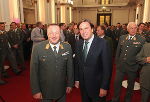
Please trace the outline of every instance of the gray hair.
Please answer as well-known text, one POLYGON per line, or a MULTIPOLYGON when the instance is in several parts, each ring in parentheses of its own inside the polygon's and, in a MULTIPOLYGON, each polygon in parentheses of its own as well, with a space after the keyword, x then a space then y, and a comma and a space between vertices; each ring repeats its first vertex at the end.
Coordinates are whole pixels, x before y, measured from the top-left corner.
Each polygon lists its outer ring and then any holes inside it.
POLYGON ((137 26, 135 22, 129 22, 127 26, 127 29, 129 29, 132 25, 136 25, 137 26))

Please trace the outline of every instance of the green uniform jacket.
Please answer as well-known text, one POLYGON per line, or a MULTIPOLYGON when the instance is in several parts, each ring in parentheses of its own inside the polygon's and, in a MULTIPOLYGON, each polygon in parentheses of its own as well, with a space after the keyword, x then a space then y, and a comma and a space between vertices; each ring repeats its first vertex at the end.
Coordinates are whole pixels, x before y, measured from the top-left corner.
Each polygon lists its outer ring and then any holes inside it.
POLYGON ((127 70, 135 72, 137 71, 139 67, 137 62, 136 61, 136 56, 140 51, 145 42, 145 39, 139 35, 136 34, 132 39, 133 40, 128 40, 129 36, 128 33, 127 35, 123 35, 120 37, 117 49, 116 56, 116 62, 117 66, 116 66, 118 70, 120 68, 122 71, 121 67, 122 63, 127 63, 130 67, 131 68, 127 70))
POLYGON ((137 56, 137 60, 139 63, 139 64, 143 65, 142 68, 141 72, 140 73, 140 82, 141 86, 149 90, 150 90, 150 63, 146 63, 146 57, 150 57, 150 43, 148 43, 144 44, 144 45, 140 52, 137 56))
POLYGON ((35 94, 41 91, 43 98, 50 99, 57 99, 61 97, 65 94, 66 90, 66 87, 73 87, 74 81, 74 72, 72 60, 72 53, 71 46, 67 43, 61 42, 60 45, 59 51, 56 57, 50 45, 48 40, 46 40, 34 46, 31 58, 31 71, 30 73, 32 93, 35 94))

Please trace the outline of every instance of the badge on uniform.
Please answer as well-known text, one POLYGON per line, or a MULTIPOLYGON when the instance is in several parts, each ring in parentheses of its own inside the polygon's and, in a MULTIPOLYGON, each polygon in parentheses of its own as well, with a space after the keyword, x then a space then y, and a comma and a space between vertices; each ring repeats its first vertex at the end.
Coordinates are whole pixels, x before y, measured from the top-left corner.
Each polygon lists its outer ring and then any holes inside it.
POLYGON ((69 51, 68 51, 64 53, 63 52, 62 56, 68 55, 69 53, 69 51))
POLYGON ((133 42, 133 44, 142 44, 139 42, 133 42))

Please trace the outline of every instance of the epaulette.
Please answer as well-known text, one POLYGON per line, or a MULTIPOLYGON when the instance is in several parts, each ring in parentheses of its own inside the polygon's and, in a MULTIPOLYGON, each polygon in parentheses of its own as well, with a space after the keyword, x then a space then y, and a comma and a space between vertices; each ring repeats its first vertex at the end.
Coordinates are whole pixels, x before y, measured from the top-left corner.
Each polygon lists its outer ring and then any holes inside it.
POLYGON ((70 44, 66 41, 64 43, 66 44, 70 44))

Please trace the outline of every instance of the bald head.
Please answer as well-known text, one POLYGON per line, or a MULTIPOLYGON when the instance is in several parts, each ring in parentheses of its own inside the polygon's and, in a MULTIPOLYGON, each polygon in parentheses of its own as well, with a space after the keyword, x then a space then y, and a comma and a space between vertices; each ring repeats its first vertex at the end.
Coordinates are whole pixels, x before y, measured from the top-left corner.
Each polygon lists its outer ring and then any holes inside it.
POLYGON ((60 27, 58 25, 54 24, 51 25, 50 24, 47 30, 47 32, 48 38, 50 43, 55 44, 57 44, 59 42, 60 38, 60 27))

